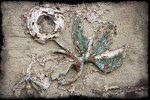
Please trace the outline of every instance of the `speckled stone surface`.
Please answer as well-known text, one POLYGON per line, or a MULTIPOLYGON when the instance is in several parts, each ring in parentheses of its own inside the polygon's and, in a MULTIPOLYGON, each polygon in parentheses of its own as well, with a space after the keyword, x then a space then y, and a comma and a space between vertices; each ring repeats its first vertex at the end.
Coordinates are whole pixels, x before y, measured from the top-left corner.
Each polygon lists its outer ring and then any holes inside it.
MULTIPOLYGON (((113 40, 113 44, 111 45, 111 49, 117 48, 125 44, 129 44, 130 48, 128 49, 126 57, 122 66, 116 70, 109 74, 103 75, 97 72, 88 75, 86 81, 86 86, 82 84, 86 73, 93 69, 97 68, 90 64, 84 65, 84 70, 80 78, 74 83, 75 89, 74 94, 78 95, 91 96, 96 96, 96 95, 105 97, 109 97, 109 94, 111 94, 115 97, 120 97, 124 98, 129 97, 133 94, 133 97, 143 97, 147 96, 147 89, 139 90, 138 89, 144 86, 147 86, 148 68, 147 62, 148 34, 148 4, 145 2, 125 2, 115 3, 107 2, 109 3, 100 2, 96 3, 77 5, 72 5, 64 4, 71 10, 64 13, 66 19, 64 31, 63 31, 61 36, 56 40, 66 46, 66 48, 74 50, 73 42, 71 37, 73 17, 72 17, 74 12, 86 6, 87 8, 85 12, 89 10, 96 10, 104 13, 100 15, 102 21, 113 21, 117 26, 117 34, 113 40), (104 85, 113 86, 117 86, 121 89, 114 91, 120 92, 117 94, 112 94, 114 90, 112 91, 104 92, 104 85), (131 89, 127 89, 126 87, 135 88, 131 94, 131 89), (99 95, 92 91, 101 91, 99 95), (133 92, 137 91, 139 92, 133 92)), ((30 35, 24 33, 26 26, 25 21, 20 17, 25 11, 29 11, 32 7, 39 4, 38 2, 20 2, 22 1, 14 2, 9 1, 1 3, 2 17, 2 27, 4 38, 4 42, 1 53, 2 59, 1 63, 2 73, 3 78, 1 80, 1 96, 6 98, 11 97, 15 97, 11 90, 15 83, 21 79, 22 75, 22 69, 30 63, 30 59, 26 54, 37 53, 40 55, 50 51, 59 47, 52 41, 50 41, 42 45, 33 40, 30 35)), ((59 90, 57 81, 54 81, 51 85, 48 90, 42 92, 42 96, 48 98, 50 97, 67 96, 71 94, 67 91, 59 90)), ((95 32, 99 24, 97 22, 90 24, 86 19, 82 19, 84 30, 85 35, 89 35, 95 32)), ((42 28, 46 31, 50 31, 54 28, 49 21, 48 23, 48 19, 44 19, 41 24, 42 28)), ((72 76, 77 72, 73 69, 71 69, 71 72, 67 74, 74 74, 70 76, 72 76)), ((65 6, 60 4, 56 4, 58 7, 65 6)), ((55 4, 51 4, 53 7, 55 4)), ((50 66, 49 64, 45 66, 50 66)))

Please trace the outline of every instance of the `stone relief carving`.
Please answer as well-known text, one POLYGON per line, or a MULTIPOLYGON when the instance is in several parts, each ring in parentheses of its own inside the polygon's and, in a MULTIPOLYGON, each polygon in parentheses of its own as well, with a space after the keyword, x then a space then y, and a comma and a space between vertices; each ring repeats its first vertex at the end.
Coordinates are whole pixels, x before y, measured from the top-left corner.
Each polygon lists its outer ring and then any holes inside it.
POLYGON ((36 6, 32 8, 29 12, 30 13, 25 13, 24 16, 26 19, 26 21, 28 32, 31 36, 35 38, 35 40, 36 40, 40 43, 44 43, 49 39, 53 39, 51 38, 57 37, 59 36, 61 32, 64 27, 64 20, 65 20, 63 15, 61 9, 57 7, 57 8, 54 9, 50 8, 50 6, 46 4, 41 6, 36 6), (43 17, 43 16, 47 16, 51 18, 55 26, 55 27, 52 33, 43 32, 43 31, 40 25, 39 24, 41 19, 42 21, 43 17))
MULTIPOLYGON (((87 13, 88 14, 83 14, 82 11, 76 11, 76 12, 73 24, 72 35, 72 39, 74 40, 74 44, 76 51, 77 49, 78 54, 66 48, 61 46, 56 40, 55 42, 62 48, 57 50, 53 52, 55 55, 59 54, 60 56, 51 60, 58 62, 56 64, 52 66, 50 64, 50 70, 46 70, 41 73, 36 73, 36 75, 32 77, 31 73, 31 69, 33 64, 38 63, 41 65, 45 65, 49 60, 50 59, 41 59, 35 55, 32 55, 32 59, 30 64, 29 65, 23 73, 23 78, 13 87, 13 91, 14 93, 21 83, 25 82, 26 83, 25 87, 22 89, 30 90, 28 89, 34 88, 34 93, 38 94, 39 96, 39 90, 47 90, 53 80, 57 80, 59 84, 59 85, 63 86, 64 85, 69 85, 71 84, 72 88, 67 90, 71 93, 75 92, 75 88, 72 84, 73 83, 79 78, 82 73, 84 65, 88 63, 91 63, 96 66, 99 70, 98 72, 100 72, 105 73, 103 74, 109 73, 113 70, 119 67, 123 64, 123 60, 125 57, 125 51, 127 50, 128 46, 127 44, 123 46, 118 49, 113 50, 109 50, 109 46, 112 44, 112 40, 115 33, 116 35, 116 25, 112 22, 106 22, 101 21, 96 11, 92 11, 87 13), (98 22, 100 25, 96 32, 90 36, 89 37, 85 36, 84 37, 84 32, 82 26, 81 18, 86 19, 91 23, 96 22, 98 22), (68 79, 65 78, 71 67, 71 66, 75 67, 78 73, 77 74, 74 78, 68 79)), ((37 42, 44 44, 48 39, 52 39, 55 37, 59 37, 61 34, 62 30, 65 26, 65 19, 63 15, 63 10, 57 6, 55 10, 49 7, 51 6, 46 4, 45 5, 33 7, 29 12, 24 14, 26 21, 28 32, 32 37, 34 37, 37 42), (55 26, 53 33, 47 33, 43 32, 39 24, 40 20, 41 20, 42 16, 49 16, 52 20, 54 22, 55 26)), ((28 96, 29 95, 31 94, 27 92, 28 96)), ((67 11, 69 10, 66 7, 67 11)))

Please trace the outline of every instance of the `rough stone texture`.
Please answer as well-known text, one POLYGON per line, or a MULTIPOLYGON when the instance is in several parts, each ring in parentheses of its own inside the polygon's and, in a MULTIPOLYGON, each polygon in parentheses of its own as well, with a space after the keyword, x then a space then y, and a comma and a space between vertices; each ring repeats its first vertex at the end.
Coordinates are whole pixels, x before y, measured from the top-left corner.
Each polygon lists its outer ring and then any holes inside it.
MULTIPOLYGON (((98 96, 109 97, 143 97, 147 96, 147 88, 141 92, 137 89, 145 86, 147 87, 148 68, 147 61, 147 49, 148 45, 147 41, 148 41, 147 37, 148 33, 148 4, 145 2, 132 2, 110 3, 98 2, 100 3, 86 4, 88 9, 98 9, 104 12, 101 17, 102 21, 114 21, 117 26, 117 35, 113 41, 113 44, 111 45, 111 49, 114 49, 123 45, 124 44, 129 44, 130 48, 128 49, 126 57, 122 66, 116 70, 109 74, 103 75, 97 72, 88 75, 86 81, 86 86, 83 85, 83 80, 87 72, 90 72, 91 69, 96 69, 96 67, 90 64, 84 65, 84 70, 81 76, 74 84, 76 89, 74 94, 78 95, 91 96, 96 96, 96 92, 92 90, 101 91, 98 96), (133 87, 137 86, 135 91, 130 91, 129 88, 127 93, 122 91, 114 96, 108 96, 109 93, 109 92, 113 93, 114 91, 109 91, 108 93, 102 91, 104 88, 104 85, 113 86, 118 86, 122 89, 128 89, 125 87, 133 87)), ((3 78, 1 80, 1 97, 15 97, 11 90, 17 81, 19 81, 22 76, 22 69, 30 63, 30 59, 27 54, 35 53, 39 53, 39 55, 43 54, 59 47, 53 41, 49 41, 47 44, 42 45, 33 40, 29 34, 25 34, 24 32, 26 28, 25 23, 21 16, 25 11, 29 11, 33 6, 38 5, 38 2, 13 2, 9 1, 7 2, 2 2, 1 6, 2 10, 2 27, 4 38, 4 44, 2 50, 3 50, 1 54, 2 58, 1 65, 3 78)), ((65 28, 61 36, 56 40, 65 45, 66 48, 75 50, 72 44, 71 31, 72 27, 73 17, 68 17, 69 15, 72 16, 74 12, 83 5, 66 5, 64 6, 72 8, 70 9, 72 10, 65 14, 66 20, 65 28)), ((43 92, 42 96, 46 97, 50 97, 65 96, 69 95, 69 92, 58 89, 57 81, 54 81, 51 85, 48 90, 43 92)), ((86 19, 82 20, 85 33, 85 35, 89 35, 93 33, 95 29, 86 19)), ((52 30, 52 26, 48 23, 46 18, 42 23, 44 30, 49 31, 48 28, 52 30)), ((76 73, 73 68, 69 73, 76 73)), ((99 23, 92 23, 97 27, 99 23)))

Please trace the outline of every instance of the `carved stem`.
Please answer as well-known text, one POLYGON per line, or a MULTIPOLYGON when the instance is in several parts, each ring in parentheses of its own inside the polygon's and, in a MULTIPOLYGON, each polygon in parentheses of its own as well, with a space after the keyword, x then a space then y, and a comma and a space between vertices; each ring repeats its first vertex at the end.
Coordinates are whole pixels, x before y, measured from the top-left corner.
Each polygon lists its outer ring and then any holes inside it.
POLYGON ((65 80, 60 82, 61 85, 68 85, 76 81, 81 75, 83 68, 83 63, 82 61, 79 72, 77 74, 74 78, 66 80, 65 78, 65 80))

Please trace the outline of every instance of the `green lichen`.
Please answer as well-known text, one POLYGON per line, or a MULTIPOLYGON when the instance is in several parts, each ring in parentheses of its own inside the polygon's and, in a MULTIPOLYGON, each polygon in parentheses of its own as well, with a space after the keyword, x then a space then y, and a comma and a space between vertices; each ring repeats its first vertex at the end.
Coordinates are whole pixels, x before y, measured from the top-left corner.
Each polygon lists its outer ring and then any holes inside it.
POLYGON ((101 54, 106 51, 109 47, 111 43, 110 44, 109 37, 116 33, 116 25, 112 22, 107 22, 101 25, 99 30, 102 30, 98 32, 101 34, 103 34, 102 38, 99 39, 99 37, 95 45, 93 52, 93 54, 101 54))
POLYGON ((101 54, 106 51, 110 44, 108 38, 105 36, 103 37, 99 40, 96 42, 96 47, 94 51, 94 53, 99 54, 101 54))
POLYGON ((88 41, 86 37, 83 35, 83 31, 81 27, 81 23, 82 25, 81 20, 78 16, 75 18, 75 22, 73 28, 73 37, 76 43, 77 42, 78 42, 78 46, 81 51, 82 52, 83 52, 87 49, 88 45, 88 41))
POLYGON ((112 70, 117 68, 121 66, 123 62, 123 58, 122 54, 119 54, 117 55, 112 58, 107 59, 103 59, 97 60, 98 59, 94 60, 94 64, 101 70, 105 73, 108 73, 112 71, 112 70), (109 65, 109 68, 104 67, 106 66, 109 65))
MULTIPOLYGON (((109 47, 111 43, 110 42, 109 37, 113 34, 114 34, 116 29, 116 25, 114 23, 110 22, 105 22, 107 23, 102 24, 102 26, 100 26, 101 30, 101 32, 104 32, 102 37, 98 39, 96 43, 94 45, 92 52, 92 54, 97 54, 95 55, 99 54, 99 55, 105 52, 109 47)), ((85 55, 86 51, 85 51, 88 47, 88 42, 89 42, 87 38, 83 35, 83 31, 81 27, 81 21, 80 17, 77 16, 75 19, 74 25, 73 28, 73 34, 75 41, 77 41, 79 44, 78 45, 80 49, 83 54, 82 61, 84 64, 88 62, 88 57, 87 59, 85 55)), ((123 59, 122 53, 117 55, 112 58, 106 59, 95 59, 93 62, 97 67, 105 73, 111 72, 114 69, 122 65, 123 61, 122 59, 123 59)))

